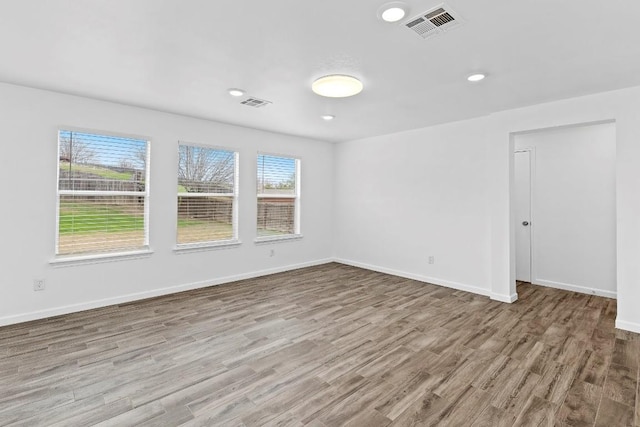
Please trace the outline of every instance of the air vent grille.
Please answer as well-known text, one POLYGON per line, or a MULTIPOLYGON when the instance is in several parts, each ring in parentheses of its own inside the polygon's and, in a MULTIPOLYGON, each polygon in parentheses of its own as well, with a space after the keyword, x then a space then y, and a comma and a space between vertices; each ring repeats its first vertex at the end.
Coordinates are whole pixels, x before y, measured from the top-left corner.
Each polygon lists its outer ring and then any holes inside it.
POLYGON ((442 33, 458 26, 463 22, 460 16, 447 6, 442 4, 411 19, 405 26, 425 39, 442 33))
POLYGON ((446 24, 449 22, 455 21, 455 17, 454 19, 449 13, 446 12, 431 19, 430 20, 431 22, 438 27, 442 27, 441 26, 446 24))
POLYGON ((439 7, 439 8, 429 13, 426 13, 425 16, 427 19, 431 19, 443 14, 446 13, 445 9, 441 7, 439 7))
POLYGON ((242 103, 241 104, 251 107, 258 108, 264 107, 272 103, 271 101, 264 100, 253 97, 250 97, 240 102, 242 103))

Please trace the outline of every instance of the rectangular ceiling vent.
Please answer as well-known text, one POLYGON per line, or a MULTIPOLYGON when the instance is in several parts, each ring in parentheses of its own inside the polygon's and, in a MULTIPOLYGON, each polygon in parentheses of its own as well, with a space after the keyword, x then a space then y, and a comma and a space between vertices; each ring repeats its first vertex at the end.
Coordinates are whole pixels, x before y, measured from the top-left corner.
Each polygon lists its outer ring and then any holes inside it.
POLYGON ((460 16, 449 7, 443 4, 422 13, 408 21, 405 26, 425 39, 442 33, 459 26, 463 21, 460 16))
POLYGON ((264 100, 253 97, 250 97, 240 102, 242 103, 241 104, 256 108, 260 108, 268 105, 272 103, 271 101, 264 100))

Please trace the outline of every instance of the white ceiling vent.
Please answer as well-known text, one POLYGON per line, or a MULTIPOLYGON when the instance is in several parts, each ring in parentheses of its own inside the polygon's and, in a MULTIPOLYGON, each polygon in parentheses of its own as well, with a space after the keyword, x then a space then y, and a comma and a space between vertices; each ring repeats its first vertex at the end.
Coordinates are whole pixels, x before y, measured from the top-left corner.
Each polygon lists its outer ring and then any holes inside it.
POLYGON ((441 5, 422 13, 408 21, 404 25, 411 30, 425 39, 436 35, 457 27, 463 23, 461 17, 448 6, 441 4, 441 5))
POLYGON ((240 102, 242 103, 241 104, 256 108, 260 108, 268 105, 272 103, 271 101, 264 100, 253 97, 250 97, 240 102))

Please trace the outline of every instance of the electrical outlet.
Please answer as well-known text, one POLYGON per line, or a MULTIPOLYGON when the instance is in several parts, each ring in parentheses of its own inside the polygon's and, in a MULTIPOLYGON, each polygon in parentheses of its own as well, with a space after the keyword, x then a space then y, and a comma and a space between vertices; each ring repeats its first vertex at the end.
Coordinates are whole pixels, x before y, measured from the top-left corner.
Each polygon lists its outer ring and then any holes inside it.
POLYGON ((43 279, 34 279, 33 284, 34 291, 44 291, 45 289, 45 280, 43 279))
POLYGON ((434 264, 435 262, 435 257, 433 256, 429 256, 428 259, 428 263, 430 264, 434 264))
POLYGON ((270 257, 274 257, 275 255, 275 249, 271 249, 269 255, 270 257))

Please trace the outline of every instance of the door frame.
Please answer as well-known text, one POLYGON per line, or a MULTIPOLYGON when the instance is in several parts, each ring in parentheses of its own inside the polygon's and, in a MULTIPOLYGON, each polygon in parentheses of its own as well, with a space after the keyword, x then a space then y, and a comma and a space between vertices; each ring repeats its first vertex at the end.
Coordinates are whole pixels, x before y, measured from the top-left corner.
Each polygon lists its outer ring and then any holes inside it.
MULTIPOLYGON (((513 148, 512 153, 515 165, 515 153, 529 152, 529 206, 530 210, 529 214, 530 242, 530 283, 534 285, 537 280, 536 267, 534 228, 536 223, 535 220, 534 206, 535 182, 536 173, 535 168, 535 147, 526 147, 518 149, 513 148)), ((513 197, 511 204, 512 213, 514 225, 514 254, 517 249, 517 244, 515 241, 515 228, 518 225, 515 216, 515 197, 513 197)), ((515 170, 511 184, 515 190, 515 170)), ((514 146, 515 144, 515 139, 518 135, 514 135, 514 146)), ((515 267, 514 269, 514 277, 515 275, 515 267)))
MULTIPOLYGON (((515 179, 514 172, 514 162, 515 140, 518 135, 543 132, 551 130, 595 125, 612 123, 617 124, 616 119, 605 119, 603 120, 596 120, 563 124, 554 126, 535 127, 525 130, 513 131, 509 132, 509 136, 508 153, 503 153, 508 155, 508 163, 509 183, 507 192, 509 201, 508 228, 509 233, 508 240, 509 247, 507 260, 508 272, 507 278, 508 282, 508 297, 504 297, 498 292, 492 290, 492 295, 499 295, 499 298, 493 298, 501 301, 511 303, 517 301, 518 297, 516 286, 515 273, 516 268, 515 251, 515 210, 514 183, 515 179)), ((532 260, 532 283, 537 279, 537 275, 534 269, 535 262, 532 260)), ((619 235, 619 226, 617 218, 615 235, 617 240, 619 235)), ((619 269, 618 262, 618 254, 616 253, 616 269, 619 269)), ((616 156, 616 174, 618 169, 618 163, 619 159, 616 156)), ((616 216, 618 209, 618 200, 616 194, 616 216)), ((616 154, 617 150, 618 134, 616 134, 616 154)), ((532 176, 535 176, 535 168, 532 168, 532 176)), ((535 217, 530 221, 535 225, 535 217)), ((534 240, 532 238, 532 251, 534 250, 533 244, 534 240)), ((618 243, 616 243, 616 251, 619 249, 618 243)), ((532 252, 532 259, 534 258, 534 252, 532 252)))

